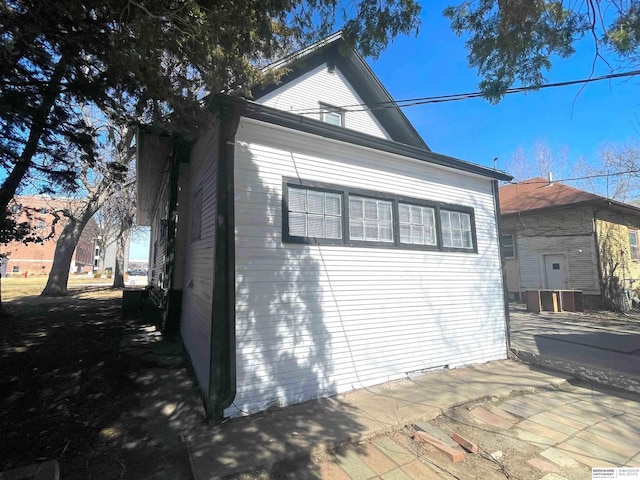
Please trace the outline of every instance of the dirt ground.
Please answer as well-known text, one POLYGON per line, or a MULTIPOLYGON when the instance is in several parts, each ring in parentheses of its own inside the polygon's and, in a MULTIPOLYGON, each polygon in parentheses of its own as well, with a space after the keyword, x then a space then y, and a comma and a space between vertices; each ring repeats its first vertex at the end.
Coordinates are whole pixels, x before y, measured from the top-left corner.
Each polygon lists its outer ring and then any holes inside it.
POLYGON ((64 298, 44 298, 38 296, 44 285, 44 279, 2 279, 3 311, 0 321, 0 397, 2 404, 0 415, 0 472, 50 459, 58 460, 63 479, 168 479, 185 480, 191 478, 188 453, 180 434, 192 422, 202 422, 205 417, 201 407, 192 401, 198 399, 179 340, 163 338, 155 331, 153 315, 138 313, 123 318, 121 308, 122 291, 99 286, 83 287, 75 281, 69 283, 69 296, 64 298), (167 388, 178 389, 174 396, 167 388))

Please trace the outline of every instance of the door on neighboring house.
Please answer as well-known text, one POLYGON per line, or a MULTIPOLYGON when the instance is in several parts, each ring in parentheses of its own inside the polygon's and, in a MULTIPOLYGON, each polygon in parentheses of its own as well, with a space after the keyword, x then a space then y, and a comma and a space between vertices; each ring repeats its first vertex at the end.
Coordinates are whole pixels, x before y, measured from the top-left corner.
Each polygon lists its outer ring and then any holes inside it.
POLYGON ((547 289, 554 290, 562 290, 568 288, 567 281, 564 255, 544 255, 545 284, 547 289))

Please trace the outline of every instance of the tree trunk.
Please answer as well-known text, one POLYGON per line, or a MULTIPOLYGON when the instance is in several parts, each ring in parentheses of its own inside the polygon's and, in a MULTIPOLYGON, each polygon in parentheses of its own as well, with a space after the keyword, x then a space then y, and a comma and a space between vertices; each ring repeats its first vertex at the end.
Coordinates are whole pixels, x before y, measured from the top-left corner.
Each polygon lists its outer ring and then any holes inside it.
POLYGON ((123 273, 124 263, 124 257, 126 237, 124 234, 121 234, 117 241, 117 243, 115 269, 113 276, 113 288, 124 288, 124 277, 123 273))
POLYGON ((64 228, 57 241, 52 267, 45 287, 41 295, 44 296, 66 296, 71 263, 74 251, 77 245, 83 230, 87 222, 80 222, 70 218, 64 228))

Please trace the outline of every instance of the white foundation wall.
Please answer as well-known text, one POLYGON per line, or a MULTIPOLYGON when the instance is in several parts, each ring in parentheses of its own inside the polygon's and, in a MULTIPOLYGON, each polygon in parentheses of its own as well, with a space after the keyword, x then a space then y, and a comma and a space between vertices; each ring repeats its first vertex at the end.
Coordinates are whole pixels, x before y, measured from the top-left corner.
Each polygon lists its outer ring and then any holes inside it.
POLYGON ((392 139, 371 113, 362 107, 363 101, 351 85, 337 68, 329 69, 327 64, 323 64, 294 80, 282 86, 270 93, 256 100, 257 103, 278 109, 310 117, 316 119, 320 119, 319 107, 321 103, 336 107, 344 107, 345 128, 387 139, 392 139))
POLYGON ((272 405, 286 405, 405 377, 410 372, 489 361, 506 357, 504 302, 493 197, 490 179, 434 167, 425 163, 325 139, 241 118, 235 149, 235 219, 237 396, 226 415, 260 411, 272 405), (474 207, 479 253, 470 253, 289 244, 282 243, 282 177, 289 177, 474 207))

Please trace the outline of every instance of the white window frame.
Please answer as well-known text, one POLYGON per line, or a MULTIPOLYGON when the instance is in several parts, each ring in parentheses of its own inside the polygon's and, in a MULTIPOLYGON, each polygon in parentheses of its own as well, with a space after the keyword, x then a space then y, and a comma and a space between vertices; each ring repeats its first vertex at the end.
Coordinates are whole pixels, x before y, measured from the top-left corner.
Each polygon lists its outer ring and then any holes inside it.
POLYGON ((628 231, 630 256, 632 260, 640 260, 640 257, 638 245, 638 230, 633 229, 629 229, 628 231), (632 242, 632 236, 636 237, 635 238, 635 242, 632 242))
POLYGON ((375 198, 362 195, 350 195, 348 208, 349 214, 349 239, 355 241, 389 243, 394 243, 394 225, 393 204, 393 200, 375 198), (356 204, 361 208, 362 215, 356 216, 356 204), (361 228, 362 234, 354 234, 356 226, 361 228))
POLYGON ((470 250, 474 250, 473 227, 472 217, 470 213, 448 208, 440 208, 440 217, 442 241, 443 248, 451 249, 470 250), (459 227, 453 225, 456 216, 459 216, 459 227), (467 219, 468 229, 464 228, 464 219, 467 219), (459 240, 464 244, 460 245, 456 245, 456 240, 459 240), (469 245, 464 245, 465 238, 469 241, 469 245), (449 217, 447 222, 444 221, 445 216, 449 217), (449 237, 447 233, 451 234, 449 243, 449 237), (444 223, 449 223, 447 228, 444 223))
POLYGON ((340 108, 319 102, 320 110, 320 120, 325 123, 332 125, 341 127, 345 127, 345 111, 340 108), (328 120, 332 118, 339 118, 339 123, 328 120))
POLYGON ((323 188, 295 185, 287 185, 286 198, 286 216, 286 233, 289 240, 296 238, 325 239, 331 241, 342 240, 344 236, 343 207, 343 197, 342 193, 323 188), (316 231, 310 232, 310 223, 316 224, 316 231), (304 220, 304 231, 299 230, 300 220, 304 220), (334 205, 337 201, 337 208, 326 210, 330 204, 334 205), (301 197, 299 196, 302 191, 304 195, 304 205, 300 203, 301 197), (319 221, 321 225, 321 231, 317 230, 319 221), (322 204, 319 209, 318 200, 322 204), (329 230, 337 232, 334 235, 329 230), (297 223, 292 219, 297 218, 297 223), (310 203, 310 199, 316 201, 310 203))
POLYGON ((411 204, 407 202, 398 201, 399 243, 406 245, 413 245, 436 246, 438 243, 437 232, 436 209, 431 206, 411 204), (414 233, 421 233, 422 241, 418 241, 414 240, 414 233), (427 211, 431 218, 431 225, 425 224, 426 215, 427 211), (405 206, 408 212, 408 221, 403 221, 405 206), (408 239, 403 240, 403 234, 408 228, 408 239), (419 219, 417 214, 419 210, 419 219))

